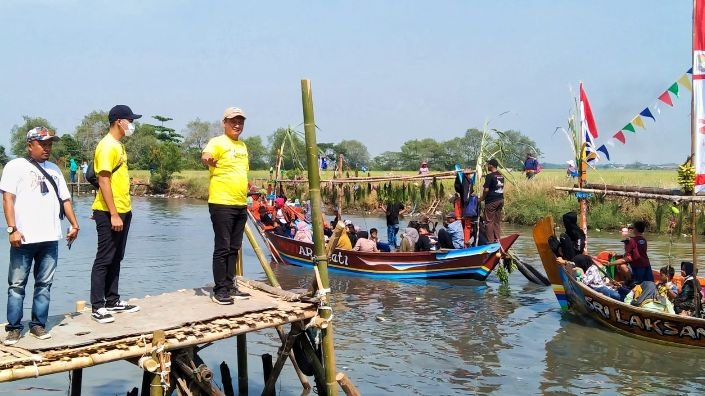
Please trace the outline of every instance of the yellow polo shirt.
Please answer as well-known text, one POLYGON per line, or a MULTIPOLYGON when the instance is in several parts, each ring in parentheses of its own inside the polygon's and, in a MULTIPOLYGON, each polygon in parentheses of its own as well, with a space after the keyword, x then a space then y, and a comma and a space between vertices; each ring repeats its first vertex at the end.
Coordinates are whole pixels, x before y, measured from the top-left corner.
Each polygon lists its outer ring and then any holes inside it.
POLYGON ((209 167, 210 178, 209 189, 209 196, 208 203, 237 206, 246 206, 249 164, 247 147, 242 141, 230 139, 226 134, 210 139, 203 152, 211 154, 217 162, 215 167, 209 167))
MULTIPOLYGON (((131 211, 130 188, 130 183, 127 162, 127 155, 124 146, 109 133, 98 143, 95 152, 93 165, 96 175, 103 171, 112 172, 115 167, 122 161, 122 165, 111 175, 110 180, 114 203, 118 213, 126 213, 131 211)), ((101 191, 99 189, 96 195, 92 208, 94 210, 109 211, 101 191)))

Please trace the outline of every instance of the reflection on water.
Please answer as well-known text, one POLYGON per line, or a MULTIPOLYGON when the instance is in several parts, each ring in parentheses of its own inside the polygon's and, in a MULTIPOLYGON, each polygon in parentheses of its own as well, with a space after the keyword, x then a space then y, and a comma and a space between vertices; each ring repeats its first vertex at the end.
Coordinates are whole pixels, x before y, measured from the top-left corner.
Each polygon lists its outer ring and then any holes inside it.
MULTIPOLYGON (((704 392, 705 388, 702 370, 705 360, 701 351, 654 344, 606 331, 592 322, 582 323, 569 314, 562 315, 551 289, 530 284, 518 273, 513 273, 508 287, 501 287, 493 274, 486 284, 472 281, 415 281, 395 282, 333 274, 332 280, 337 368, 347 373, 365 395, 398 394, 428 395, 575 393, 661 393, 704 392)), ((197 287, 211 282, 212 232, 206 204, 196 201, 135 198, 133 221, 119 286, 124 297, 151 295, 186 287, 197 287)), ((83 231, 70 252, 61 246, 59 267, 52 291, 51 314, 72 311, 75 300, 88 299, 90 270, 96 247, 95 229, 90 219, 90 198, 80 198, 75 203, 83 231)), ((121 394, 141 382, 141 371, 125 361, 84 369, 84 393, 94 395, 121 394)), ((248 335, 250 393, 259 394, 263 386, 260 353, 276 354, 279 343, 277 334, 272 330, 248 335)), ((0 393, 16 394, 20 388, 33 387, 67 389, 68 374, 58 374, 38 379, 0 385, 0 393)), ((202 352, 205 363, 214 368, 222 361, 228 361, 235 376, 235 340, 220 341, 202 352)), ((275 273, 285 288, 306 288, 311 282, 311 270, 285 266, 274 266, 275 273)), ((505 226, 505 232, 517 231, 522 234, 513 249, 528 262, 539 264, 529 228, 505 226)), ((622 250, 619 233, 591 233, 589 244, 592 250, 622 250)), ((667 237, 649 237, 649 251, 655 268, 667 262, 668 248, 667 237)), ((278 395, 300 395, 300 384, 288 364, 282 372, 278 395)), ((245 245, 245 272, 248 277, 263 280, 264 276, 252 250, 245 245)), ((383 239, 386 234, 383 218, 353 218, 365 230, 377 226, 383 239)), ((0 248, 0 273, 6 273, 9 247, 0 248)), ((675 254, 685 256, 689 251, 689 241, 679 240, 674 248, 675 254)), ((6 300, 1 298, 0 312, 5 312, 6 300)), ((129 320, 129 314, 123 314, 117 320, 129 320)), ((28 304, 24 316, 30 316, 28 304)))

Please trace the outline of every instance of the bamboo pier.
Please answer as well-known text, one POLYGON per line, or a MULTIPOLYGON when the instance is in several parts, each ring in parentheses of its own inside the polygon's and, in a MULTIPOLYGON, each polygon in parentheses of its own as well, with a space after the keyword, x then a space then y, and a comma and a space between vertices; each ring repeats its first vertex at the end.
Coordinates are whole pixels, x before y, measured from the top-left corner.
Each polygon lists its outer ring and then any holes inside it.
POLYGON ((677 193, 670 190, 650 188, 644 188, 632 187, 629 191, 625 190, 604 189, 592 188, 566 187, 557 186, 553 189, 574 193, 582 193, 600 195, 607 195, 624 197, 629 198, 634 198, 651 199, 669 201, 675 203, 687 202, 700 203, 705 202, 705 195, 683 195, 681 191, 677 193))

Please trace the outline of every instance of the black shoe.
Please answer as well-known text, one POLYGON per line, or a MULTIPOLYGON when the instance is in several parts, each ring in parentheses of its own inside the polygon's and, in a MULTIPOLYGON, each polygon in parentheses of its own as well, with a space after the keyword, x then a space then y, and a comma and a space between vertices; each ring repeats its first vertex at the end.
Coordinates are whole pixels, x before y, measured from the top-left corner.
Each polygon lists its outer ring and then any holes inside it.
POLYGON ((97 310, 92 312, 92 319, 98 322, 99 323, 104 323, 102 324, 114 322, 114 317, 108 312, 106 308, 100 308, 97 310))
POLYGON ((51 334, 43 327, 38 325, 34 326, 30 329, 30 334, 36 338, 42 340, 51 338, 51 334))
POLYGON ((111 306, 107 306, 105 307, 108 312, 118 313, 123 312, 127 312, 131 313, 133 312, 137 312, 140 310, 140 306, 128 304, 126 301, 118 301, 118 302, 111 306))
POLYGON ((8 330, 5 340, 4 339, 3 344, 8 346, 16 344, 20 339, 21 335, 21 331, 18 329, 8 330))
POLYGON ((233 299, 238 300, 246 300, 250 298, 252 296, 248 293, 242 292, 236 289, 231 289, 233 290, 230 290, 229 294, 233 299))
POLYGON ((213 294, 212 299, 215 303, 222 305, 231 305, 234 303, 233 298, 228 295, 214 295, 213 294))

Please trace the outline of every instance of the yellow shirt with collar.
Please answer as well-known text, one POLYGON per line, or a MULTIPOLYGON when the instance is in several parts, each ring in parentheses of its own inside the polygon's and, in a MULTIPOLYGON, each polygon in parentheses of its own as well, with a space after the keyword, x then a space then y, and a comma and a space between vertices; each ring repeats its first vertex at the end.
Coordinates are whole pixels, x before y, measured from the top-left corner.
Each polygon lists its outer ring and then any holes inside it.
POLYGON ((210 140, 203 152, 211 154, 216 161, 216 167, 209 167, 210 178, 208 203, 224 205, 243 206, 247 205, 247 194, 249 163, 247 147, 242 141, 237 140, 233 140, 226 135, 221 135, 210 140))
MULTIPOLYGON (((131 211, 130 188, 130 183, 127 162, 127 155, 124 146, 109 133, 98 143, 95 152, 93 165, 96 175, 103 171, 112 172, 118 164, 122 161, 122 165, 111 175, 110 180, 114 203, 116 209, 118 213, 126 213, 131 211)), ((108 207, 103 197, 102 193, 99 188, 92 206, 92 210, 109 211, 108 207)))

